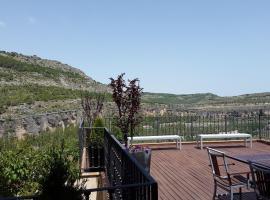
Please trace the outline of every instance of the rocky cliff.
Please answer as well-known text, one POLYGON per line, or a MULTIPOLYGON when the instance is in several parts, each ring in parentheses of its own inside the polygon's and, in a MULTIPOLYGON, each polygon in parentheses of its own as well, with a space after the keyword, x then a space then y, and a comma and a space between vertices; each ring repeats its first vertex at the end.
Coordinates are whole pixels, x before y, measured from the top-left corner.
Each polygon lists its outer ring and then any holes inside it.
POLYGON ((22 138, 26 135, 34 135, 42 133, 42 132, 53 131, 58 128, 63 129, 63 130, 67 127, 71 126, 75 126, 79 125, 82 115, 82 114, 81 110, 69 110, 71 111, 66 111, 50 113, 46 113, 37 115, 31 115, 17 118, 3 119, 0 120, 0 138, 4 136, 4 135, 15 136, 18 138, 22 138))
POLYGON ((85 73, 78 69, 62 63, 58 61, 43 59, 35 55, 31 56, 27 56, 19 53, 11 52, 0 51, 0 84, 3 85, 23 85, 35 84, 45 86, 54 86, 61 87, 69 89, 73 89, 95 91, 109 91, 107 86, 96 81, 86 75, 85 73))

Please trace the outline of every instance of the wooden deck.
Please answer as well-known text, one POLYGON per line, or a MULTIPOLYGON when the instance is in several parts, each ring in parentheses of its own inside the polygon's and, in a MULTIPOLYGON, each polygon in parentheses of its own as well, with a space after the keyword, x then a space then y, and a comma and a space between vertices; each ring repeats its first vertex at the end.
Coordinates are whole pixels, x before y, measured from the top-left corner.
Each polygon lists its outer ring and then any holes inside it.
MULTIPOLYGON (((181 151, 175 149, 175 145, 170 148, 153 149, 151 164, 151 174, 158 183, 159 189, 159 200, 208 200, 212 199, 213 189, 213 179, 209 165, 209 161, 206 149, 202 150, 195 147, 195 144, 184 144, 181 151)), ((252 149, 244 147, 242 143, 212 144, 208 144, 204 145, 207 146, 218 149, 225 152, 230 155, 240 155, 262 153, 270 153, 270 146, 259 142, 255 142, 252 149)), ((244 193, 244 199, 256 199, 252 191, 244 193)), ((247 165, 239 163, 235 163, 243 170, 248 169, 247 165)), ((220 199, 227 199, 229 198, 223 197, 220 199)))

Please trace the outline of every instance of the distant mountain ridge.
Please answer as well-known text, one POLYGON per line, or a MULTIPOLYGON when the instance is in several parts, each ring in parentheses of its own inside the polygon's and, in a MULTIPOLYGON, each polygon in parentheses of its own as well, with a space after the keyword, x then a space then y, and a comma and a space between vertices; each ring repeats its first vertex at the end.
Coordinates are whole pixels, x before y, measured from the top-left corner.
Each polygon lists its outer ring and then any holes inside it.
POLYGON ((86 75, 85 73, 78 69, 54 60, 42 59, 36 55, 32 56, 28 56, 14 52, 10 52, 0 51, 0 78, 1 84, 15 85, 30 84, 36 84, 46 86, 53 86, 62 87, 70 89, 105 91, 109 91, 107 86, 96 81, 86 75))
POLYGON ((270 103, 270 92, 261 93, 247 94, 236 96, 234 96, 222 97, 215 94, 209 93, 186 94, 179 95, 175 94, 161 93, 151 93, 148 92, 144 93, 143 98, 144 102, 149 103, 167 104, 198 105, 217 105, 238 104, 266 104, 270 103))
MULTIPOLYGON (((53 110, 57 110, 76 109, 80 108, 80 99, 81 91, 98 92, 104 92, 109 95, 111 90, 108 85, 97 82, 80 70, 69 65, 53 60, 43 59, 35 55, 31 56, 27 56, 19 53, 13 52, 0 51, 0 115, 4 113, 12 115, 16 113, 24 114, 34 112, 49 112, 53 110)), ((145 92, 142 97, 142 101, 146 110, 153 110, 157 106, 161 109, 175 105, 174 107, 188 109, 196 107, 206 109, 210 107, 219 109, 228 105, 235 109, 238 106, 249 106, 258 105, 266 106, 270 105, 270 92, 263 93, 247 94, 238 96, 226 97, 221 97, 215 94, 209 93, 187 94, 177 95, 177 94, 145 92)))
POLYGON ((222 98, 212 93, 207 93, 187 94, 181 94, 181 95, 165 93, 153 93, 145 92, 143 96, 144 101, 148 103, 152 103, 171 104, 200 104, 207 103, 211 100, 216 100, 222 98))
POLYGON ((78 69, 54 60, 43 59, 35 55, 33 56, 28 56, 14 52, 10 52, 0 51, 0 92, 1 96, 0 101, 0 114, 12 115, 17 114, 28 114, 34 112, 49 112, 53 110, 68 109, 75 109, 80 108, 80 101, 79 101, 82 91, 97 92, 104 92, 108 94, 109 90, 108 86, 100 83, 87 76, 85 73, 78 69))

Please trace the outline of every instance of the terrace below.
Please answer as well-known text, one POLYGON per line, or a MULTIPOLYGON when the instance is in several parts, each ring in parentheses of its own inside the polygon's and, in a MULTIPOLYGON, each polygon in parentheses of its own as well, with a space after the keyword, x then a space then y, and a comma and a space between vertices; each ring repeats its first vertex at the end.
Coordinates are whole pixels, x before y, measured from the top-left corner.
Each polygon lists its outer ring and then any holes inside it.
MULTIPOLYGON (((212 199, 213 191, 214 187, 208 155, 206 149, 202 150, 198 149, 195 144, 184 144, 181 151, 175 149, 175 145, 167 145, 160 148, 157 146, 153 148, 151 164, 151 176, 158 182, 159 198, 161 200, 207 200, 212 199)), ((259 142, 254 142, 253 148, 247 148, 243 146, 243 143, 230 143, 207 144, 204 146, 209 146, 224 152, 229 155, 240 155, 262 153, 270 153, 270 145, 259 142)), ((256 198, 253 193, 252 188, 250 192, 244 190, 243 199, 251 200, 256 198)), ((239 170, 244 170, 249 167, 246 165, 232 160, 236 165, 239 170)), ((220 199, 229 199, 229 197, 223 197, 220 199)))

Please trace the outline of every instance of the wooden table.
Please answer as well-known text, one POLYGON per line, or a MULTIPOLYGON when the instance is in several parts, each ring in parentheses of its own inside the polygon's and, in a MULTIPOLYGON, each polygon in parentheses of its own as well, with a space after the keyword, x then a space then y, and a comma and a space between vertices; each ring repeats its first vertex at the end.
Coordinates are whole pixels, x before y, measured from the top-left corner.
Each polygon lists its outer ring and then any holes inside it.
POLYGON ((259 164, 263 165, 267 167, 270 167, 270 153, 263 153, 261 154, 256 154, 242 155, 238 155, 232 156, 226 155, 228 158, 239 161, 240 162, 248 164, 250 162, 258 163, 259 164))

